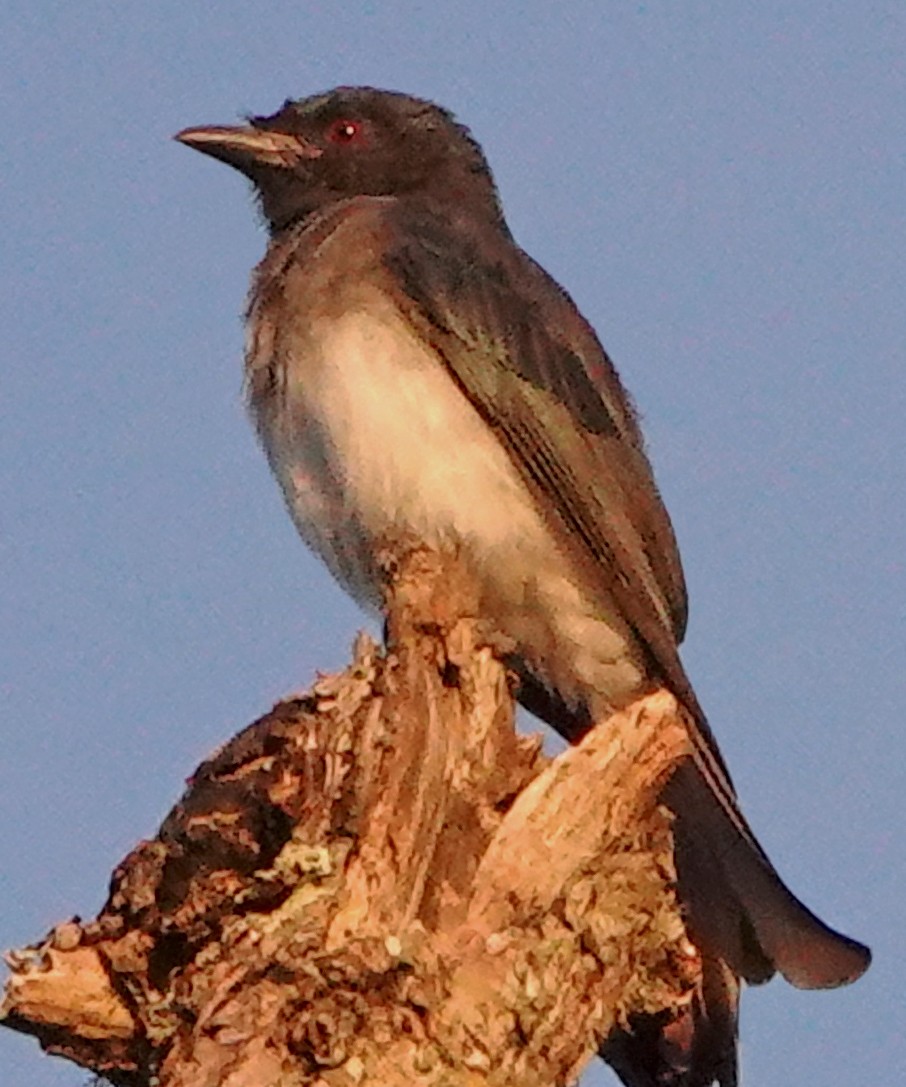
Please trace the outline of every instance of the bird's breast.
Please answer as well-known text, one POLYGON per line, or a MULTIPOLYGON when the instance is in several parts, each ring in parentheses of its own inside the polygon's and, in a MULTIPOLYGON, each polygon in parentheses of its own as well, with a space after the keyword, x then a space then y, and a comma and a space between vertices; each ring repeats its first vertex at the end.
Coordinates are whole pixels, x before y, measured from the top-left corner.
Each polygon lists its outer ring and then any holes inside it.
POLYGON ((505 448, 453 380, 439 356, 417 337, 394 308, 370 303, 343 313, 279 321, 270 329, 250 328, 250 367, 271 369, 269 379, 251 402, 259 433, 298 531, 358 603, 375 610, 380 607, 380 589, 374 562, 376 548, 401 535, 431 544, 453 544, 474 571, 488 616, 505 637, 515 642, 531 670, 578 703, 593 690, 623 702, 642 678, 633 637, 615 611, 607 614, 585 594, 505 448))
POLYGON ((376 604, 370 558, 375 543, 401 531, 430 543, 452 542, 500 557, 519 549, 520 540, 543 533, 540 518, 508 455, 446 371, 440 359, 408 329, 400 315, 374 305, 345 315, 318 317, 290 331, 288 340, 273 345, 281 372, 267 405, 255 411, 261 437, 298 528, 343 584, 363 603, 376 604))

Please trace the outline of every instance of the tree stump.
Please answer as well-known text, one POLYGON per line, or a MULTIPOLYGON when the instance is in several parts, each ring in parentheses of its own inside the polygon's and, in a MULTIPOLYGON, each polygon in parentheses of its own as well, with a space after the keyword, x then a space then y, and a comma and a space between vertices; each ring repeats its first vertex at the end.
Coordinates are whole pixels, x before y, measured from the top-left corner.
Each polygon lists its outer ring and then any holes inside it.
POLYGON ((619 1040, 634 1022, 680 1020, 701 983, 702 961, 685 930, 675 888, 670 815, 657 802, 662 785, 689 749, 680 711, 671 695, 658 691, 600 724, 553 761, 542 755, 539 738, 516 735, 510 676, 484 643, 454 558, 415 549, 388 573, 388 635, 386 649, 359 635, 349 668, 280 703, 201 765, 153 840, 141 842, 114 871, 108 902, 95 921, 62 923, 39 945, 7 955, 11 971, 1 1012, 6 1026, 35 1035, 43 1046, 125 1087, 342 1087, 359 1084, 437 1087, 545 1087, 571 1082, 600 1048, 619 1056, 619 1040))

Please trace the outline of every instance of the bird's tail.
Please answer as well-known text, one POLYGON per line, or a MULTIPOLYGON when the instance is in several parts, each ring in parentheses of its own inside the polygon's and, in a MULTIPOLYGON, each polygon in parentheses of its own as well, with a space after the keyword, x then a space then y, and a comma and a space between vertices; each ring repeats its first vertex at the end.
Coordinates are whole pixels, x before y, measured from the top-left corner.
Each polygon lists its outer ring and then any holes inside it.
POLYGON ((722 960, 703 955, 701 982, 691 1001, 673 1013, 634 1016, 627 1025, 615 1028, 601 1047, 599 1054, 620 1077, 626 1087, 708 1087, 715 1083, 722 1087, 737 1087, 737 1019, 739 984, 735 975, 722 960))
POLYGON ((867 947, 831 929, 791 893, 756 842, 737 808, 731 820, 694 758, 679 767, 664 790, 663 799, 675 814, 676 863, 681 895, 688 906, 693 925, 710 948, 719 948, 723 957, 737 973, 753 984, 768 979, 776 968, 795 987, 810 989, 831 988, 855 981, 868 967, 871 956, 867 947))
MULTIPOLYGON (((872 961, 868 947, 831 929, 798 900, 782 881, 742 815, 729 775, 706 720, 690 689, 686 684, 684 718, 692 748, 692 757, 677 768, 661 796, 673 813, 676 864, 681 896, 700 950, 723 959, 735 973, 751 984, 766 981, 777 970, 797 988, 832 988, 855 981, 872 961)), ((576 711, 530 676, 524 676, 519 701, 571 742, 575 742, 594 724, 593 715, 586 710, 576 711)))

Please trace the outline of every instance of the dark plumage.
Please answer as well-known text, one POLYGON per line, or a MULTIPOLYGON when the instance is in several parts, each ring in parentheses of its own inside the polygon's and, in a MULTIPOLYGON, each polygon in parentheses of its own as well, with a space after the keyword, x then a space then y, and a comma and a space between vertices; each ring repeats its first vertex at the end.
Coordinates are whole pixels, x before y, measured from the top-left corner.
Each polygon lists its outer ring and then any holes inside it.
POLYGON ((482 588, 483 617, 513 648, 511 663, 522 679, 521 700, 571 740, 592 721, 659 685, 669 686, 689 712, 695 756, 675 777, 664 795, 677 815, 677 859, 697 938, 713 954, 709 986, 699 1006, 695 1066, 683 1079, 671 1080, 642 1032, 610 1055, 628 1084, 734 1082, 736 976, 762 982, 777 969, 798 987, 828 987, 852 981, 868 967, 868 949, 826 927, 788 891, 739 812, 732 782, 677 653, 686 625, 686 592, 673 532, 657 491, 633 409, 607 354, 567 294, 515 244, 505 223, 490 170, 476 141, 443 109, 414 97, 366 88, 341 88, 284 106, 272 117, 253 117, 247 126, 187 129, 176 138, 239 169, 253 182, 273 240, 254 278, 249 310, 248 388, 252 415, 296 525, 345 587, 365 606, 380 606, 373 555, 376 542, 402 530, 430 541, 455 539, 482 588), (654 1060, 647 1071, 640 1047, 654 1060))

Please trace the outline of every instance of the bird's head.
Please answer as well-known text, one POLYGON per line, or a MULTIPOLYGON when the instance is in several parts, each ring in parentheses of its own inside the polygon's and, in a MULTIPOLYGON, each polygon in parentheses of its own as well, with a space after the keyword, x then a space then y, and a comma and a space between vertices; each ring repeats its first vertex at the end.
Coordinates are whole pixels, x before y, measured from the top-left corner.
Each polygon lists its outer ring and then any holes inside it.
POLYGON ((250 117, 246 125, 193 127, 183 130, 174 138, 239 170, 254 183, 264 216, 273 230, 279 230, 334 202, 357 196, 427 196, 443 202, 456 215, 463 207, 501 221, 500 207, 490 170, 479 145, 449 112, 427 101, 399 93, 364 87, 343 87, 298 101, 287 100, 275 115, 250 117))

